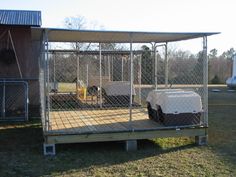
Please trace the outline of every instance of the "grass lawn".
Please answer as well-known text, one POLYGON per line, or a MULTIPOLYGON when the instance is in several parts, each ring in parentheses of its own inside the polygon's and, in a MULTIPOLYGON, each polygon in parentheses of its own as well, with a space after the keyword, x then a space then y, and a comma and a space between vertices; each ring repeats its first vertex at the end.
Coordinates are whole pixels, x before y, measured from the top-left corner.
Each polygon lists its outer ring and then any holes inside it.
POLYGON ((61 92, 75 92, 76 90, 76 83, 65 83, 62 82, 58 83, 58 91, 61 92))
POLYGON ((236 92, 229 93, 225 91, 225 88, 219 88, 224 90, 220 93, 209 92, 209 145, 201 147, 193 145, 193 139, 184 137, 182 138, 169 138, 139 141, 139 150, 135 152, 125 152, 123 146, 125 145, 121 142, 94 143, 57 145, 57 155, 54 157, 46 157, 42 155, 42 145, 43 141, 42 132, 40 121, 35 120, 27 123, 10 124, 0 124, 0 176, 89 176, 183 176, 198 176, 236 176, 236 92))

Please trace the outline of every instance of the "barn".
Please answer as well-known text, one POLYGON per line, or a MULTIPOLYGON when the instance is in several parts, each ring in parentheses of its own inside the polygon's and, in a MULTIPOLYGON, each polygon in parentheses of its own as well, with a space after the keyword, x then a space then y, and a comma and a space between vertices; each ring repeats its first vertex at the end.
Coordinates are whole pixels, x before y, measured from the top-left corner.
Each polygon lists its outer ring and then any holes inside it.
POLYGON ((31 38, 31 27, 41 27, 41 12, 39 11, 6 10, 0 10, 0 96, 0 121, 5 120, 28 120, 28 112, 31 117, 35 116, 39 116, 39 84, 38 80, 39 72, 39 66, 38 59, 40 50, 38 49, 39 45, 37 42, 33 42, 31 38))

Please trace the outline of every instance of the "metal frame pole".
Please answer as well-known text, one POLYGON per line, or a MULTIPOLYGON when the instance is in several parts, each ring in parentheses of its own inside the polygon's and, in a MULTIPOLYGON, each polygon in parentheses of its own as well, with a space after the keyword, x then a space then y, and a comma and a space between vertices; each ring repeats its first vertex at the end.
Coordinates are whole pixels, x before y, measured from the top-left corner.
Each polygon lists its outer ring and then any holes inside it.
POLYGON ((100 87, 99 92, 99 96, 100 100, 99 98, 100 108, 102 108, 102 56, 101 49, 102 51, 101 47, 101 43, 99 43, 99 70, 100 76, 99 80, 100 78, 99 83, 99 87, 100 87))
POLYGON ((76 55, 76 76, 77 74, 76 79, 77 77, 76 82, 76 88, 77 98, 79 98, 79 92, 78 91, 79 87, 80 75, 79 74, 80 70, 79 66, 80 68, 80 60, 79 53, 77 50, 76 55))
POLYGON ((89 66, 90 65, 86 64, 86 87, 90 86, 89 85, 89 66))
POLYGON ((204 122, 207 127, 208 125, 208 65, 207 48, 207 36, 204 36, 203 39, 203 82, 204 96, 203 100, 204 104, 203 106, 204 110, 204 122))
POLYGON ((142 55, 140 55, 139 62, 139 104, 141 105, 142 104, 141 99, 142 101, 141 95, 142 97, 141 92, 141 88, 142 76, 141 72, 142 74, 142 55))
POLYGON ((45 44, 46 40, 45 33, 45 28, 42 33, 41 40, 42 38, 41 44, 41 48, 40 65, 41 69, 40 74, 41 86, 40 84, 41 90, 42 92, 40 93, 41 95, 42 114, 43 115, 42 120, 43 118, 44 125, 43 129, 46 131, 48 130, 47 127, 47 113, 46 109, 47 99, 46 87, 47 89, 46 80, 46 60, 45 62, 46 55, 45 51, 46 49, 45 44))
MULTIPOLYGON (((56 81, 55 72, 56 68, 55 67, 55 54, 53 57, 53 77, 54 89, 56 88, 56 81)), ((52 54, 53 56, 53 53, 52 54)))
POLYGON ((155 42, 153 46, 154 58, 154 71, 155 85, 155 89, 157 89, 157 60, 156 47, 157 47, 155 42))
POLYGON ((129 112, 130 110, 130 115, 129 122, 131 130, 132 128, 132 124, 131 126, 132 118, 132 109, 133 99, 132 101, 133 93, 133 57, 132 42, 132 37, 131 35, 130 50, 130 107, 129 112))
POLYGON ((110 66, 111 68, 110 57, 108 54, 107 58, 108 56, 108 73, 109 81, 111 81, 111 70, 110 66))
POLYGON ((111 81, 113 81, 113 68, 114 70, 113 66, 114 62, 113 59, 114 59, 112 55, 111 60, 112 67, 111 65, 112 68, 111 69, 112 74, 111 72, 111 81))
POLYGON ((168 76, 169 78, 168 74, 169 76, 168 65, 168 52, 167 54, 168 50, 168 46, 166 45, 168 44, 166 41, 165 48, 165 88, 169 87, 168 86, 168 76))
POLYGON ((43 120, 44 124, 43 130, 47 131, 47 122, 46 103, 46 70, 45 53, 45 40, 46 42, 45 35, 45 31, 44 29, 41 35, 40 51, 41 53, 39 58, 40 60, 40 71, 39 75, 40 91, 40 98, 42 110, 41 109, 42 119, 43 120))
POLYGON ((45 32, 45 39, 46 37, 45 42, 46 49, 45 53, 46 51, 45 60, 45 70, 47 71, 46 74, 48 74, 44 77, 46 77, 45 82, 47 83, 46 86, 46 99, 45 101, 47 102, 46 107, 48 109, 44 110, 47 111, 46 118, 47 116, 46 123, 46 128, 47 132, 49 130, 50 114, 49 115, 50 109, 50 100, 49 95, 50 89, 49 70, 49 52, 48 54, 49 48, 48 34, 48 30, 43 31, 45 32))
POLYGON ((121 57, 122 65, 121 72, 122 76, 121 74, 121 79, 123 82, 124 79, 123 78, 124 66, 123 56, 121 57))

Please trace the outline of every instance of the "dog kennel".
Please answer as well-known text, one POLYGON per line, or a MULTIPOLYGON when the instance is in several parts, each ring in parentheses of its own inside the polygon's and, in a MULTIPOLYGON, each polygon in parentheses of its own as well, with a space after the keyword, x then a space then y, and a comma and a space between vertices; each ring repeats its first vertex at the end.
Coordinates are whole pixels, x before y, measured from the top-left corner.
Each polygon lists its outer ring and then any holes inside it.
MULTIPOLYGON (((127 150, 137 145, 135 140, 163 137, 188 136, 196 136, 200 144, 206 143, 208 120, 208 92, 207 85, 208 81, 207 52, 207 36, 212 35, 217 33, 165 33, 98 31, 64 30, 64 29, 32 28, 32 39, 42 41, 40 68, 40 86, 42 119, 44 136, 45 140, 44 145, 44 152, 46 155, 51 154, 55 154, 55 144, 66 143, 109 141, 126 141, 127 150), (186 94, 198 95, 201 112, 198 116, 198 124, 163 124, 154 120, 149 118, 146 99, 152 90, 181 89, 186 94), (197 38, 202 38, 202 48, 200 59, 193 61, 192 79, 183 75, 180 79, 172 80, 176 77, 173 69, 176 65, 177 60, 170 59, 168 55, 168 48, 169 43, 178 41, 194 39, 197 38), (124 45, 120 49, 114 48, 114 44, 124 45), (159 47, 165 52, 162 56, 158 52, 159 47), (150 46, 149 50, 144 50, 143 44, 150 46), (83 47, 77 48, 77 43, 85 45, 83 47), (60 45, 60 49, 55 48, 60 45), (70 45, 69 49, 65 45, 70 45), (64 45, 65 49, 61 49, 64 45)), ((191 99, 185 99, 185 105, 191 104, 191 99)), ((184 61, 178 64, 185 65, 184 61)))

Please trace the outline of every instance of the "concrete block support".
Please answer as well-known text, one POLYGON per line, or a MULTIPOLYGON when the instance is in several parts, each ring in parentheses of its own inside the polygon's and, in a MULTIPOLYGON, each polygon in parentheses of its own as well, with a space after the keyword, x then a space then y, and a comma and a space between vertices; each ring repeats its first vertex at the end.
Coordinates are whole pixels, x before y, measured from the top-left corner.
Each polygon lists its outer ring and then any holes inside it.
POLYGON ((126 151, 136 151, 137 149, 137 140, 127 140, 126 142, 125 140, 125 145, 126 151))
POLYGON ((204 135, 206 136, 195 136, 195 143, 200 146, 207 145, 208 143, 208 135, 204 135))
POLYGON ((57 154, 56 153, 55 144, 43 144, 44 154, 45 156, 49 155, 53 156, 57 154))

